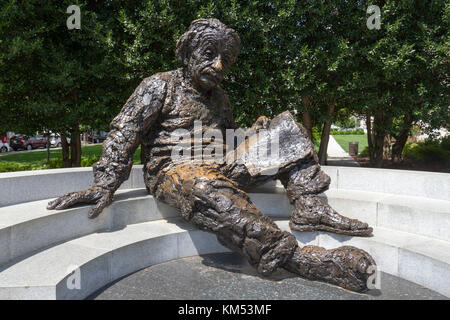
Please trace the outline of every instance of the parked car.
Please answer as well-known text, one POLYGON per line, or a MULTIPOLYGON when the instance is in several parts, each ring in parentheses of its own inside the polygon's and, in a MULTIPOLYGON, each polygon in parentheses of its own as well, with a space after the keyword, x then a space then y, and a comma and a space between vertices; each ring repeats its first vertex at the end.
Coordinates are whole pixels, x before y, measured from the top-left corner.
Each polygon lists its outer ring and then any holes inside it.
POLYGON ((45 148, 47 143, 47 139, 43 137, 38 135, 29 137, 25 135, 20 135, 18 136, 12 137, 10 140, 11 146, 13 149, 15 151, 23 149, 24 150, 30 150, 38 148, 45 148))
MULTIPOLYGON (((62 145, 61 141, 61 137, 60 136, 55 134, 51 134, 50 137, 50 146, 53 147, 61 147, 62 145)), ((70 143, 70 138, 66 138, 67 142, 70 143)))
POLYGON ((106 135, 99 135, 93 134, 95 135, 88 135, 87 140, 90 143, 103 143, 106 139, 106 135))
POLYGON ((11 151, 12 149, 8 143, 3 143, 5 142, 0 141, 0 153, 3 153, 11 151))

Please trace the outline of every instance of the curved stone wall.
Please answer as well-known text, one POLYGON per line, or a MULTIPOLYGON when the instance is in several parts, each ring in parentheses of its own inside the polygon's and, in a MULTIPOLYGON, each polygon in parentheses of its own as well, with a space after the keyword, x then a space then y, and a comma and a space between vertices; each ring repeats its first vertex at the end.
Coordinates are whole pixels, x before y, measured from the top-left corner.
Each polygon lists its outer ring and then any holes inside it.
MULTIPOLYGON (((331 177, 330 189, 340 189, 366 191, 400 195, 420 197, 450 201, 450 174, 416 171, 345 167, 322 166, 323 170, 331 177)), ((8 205, 56 197, 62 193, 80 190, 89 187, 93 181, 92 168, 73 168, 69 169, 57 169, 4 173, 0 173, 0 207, 8 205)), ((135 165, 128 180, 122 185, 120 189, 144 188, 142 173, 142 165, 135 165)), ((264 187, 255 189, 273 191, 274 183, 269 183, 264 187)), ((283 187, 279 183, 277 187, 283 187)))
MULTIPOLYGON (((89 186, 92 180, 91 168, 61 169, 0 174, 0 298, 6 299, 43 298, 53 299, 84 298, 97 289, 118 278, 147 266, 169 260, 192 255, 226 251, 211 234, 196 230, 182 221, 176 210, 161 203, 146 194, 142 177, 142 166, 135 166, 129 179, 118 192, 112 205, 96 220, 87 219, 88 205, 61 211, 49 211, 44 208, 48 200, 64 193, 83 189, 89 186), (82 278, 81 289, 71 289, 66 285, 72 273, 72 265, 79 266, 82 278)), ((321 232, 307 233, 293 232, 301 245, 314 244, 330 248, 342 245, 354 245, 371 253, 382 271, 404 278, 450 297, 450 174, 377 169, 332 167, 323 167, 333 180, 330 189, 323 196, 332 206, 345 215, 367 221, 374 229, 374 236, 370 238, 354 238, 321 232)), ((275 219, 281 228, 288 230, 288 218, 292 209, 280 183, 271 182, 250 191, 251 198, 262 211, 275 219)))

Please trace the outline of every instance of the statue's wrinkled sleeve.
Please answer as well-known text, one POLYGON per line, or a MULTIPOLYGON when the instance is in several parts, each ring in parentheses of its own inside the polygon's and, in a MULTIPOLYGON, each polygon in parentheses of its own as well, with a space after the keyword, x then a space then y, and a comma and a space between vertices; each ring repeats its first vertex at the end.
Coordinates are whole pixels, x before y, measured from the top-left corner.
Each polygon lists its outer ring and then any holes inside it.
POLYGON ((151 77, 144 79, 122 108, 121 112, 113 119, 110 125, 110 130, 103 145, 103 152, 99 161, 93 166, 94 176, 94 187, 100 187, 115 192, 123 182, 128 179, 133 163, 133 156, 140 143, 142 138, 158 118, 163 105, 168 84, 157 75, 151 77))

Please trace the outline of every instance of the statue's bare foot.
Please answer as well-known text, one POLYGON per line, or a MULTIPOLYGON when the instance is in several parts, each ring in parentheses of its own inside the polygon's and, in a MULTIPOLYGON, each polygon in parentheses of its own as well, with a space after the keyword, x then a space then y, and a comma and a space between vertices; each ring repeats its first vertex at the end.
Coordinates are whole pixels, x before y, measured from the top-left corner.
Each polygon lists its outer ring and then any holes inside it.
POLYGON ((327 250, 325 248, 316 246, 305 246, 296 250, 290 260, 289 259, 283 267, 287 270, 294 273, 311 280, 318 280, 330 283, 357 292, 363 292, 368 290, 367 284, 367 280, 376 269, 368 269, 372 266, 375 267, 376 265, 372 257, 365 251, 352 246, 343 246, 335 249, 327 250))
POLYGON ((373 230, 368 224, 355 219, 351 219, 338 214, 335 210, 325 203, 316 195, 305 195, 294 201, 294 210, 291 216, 290 225, 291 230, 300 231, 325 231, 340 234, 355 236, 370 236, 373 230))

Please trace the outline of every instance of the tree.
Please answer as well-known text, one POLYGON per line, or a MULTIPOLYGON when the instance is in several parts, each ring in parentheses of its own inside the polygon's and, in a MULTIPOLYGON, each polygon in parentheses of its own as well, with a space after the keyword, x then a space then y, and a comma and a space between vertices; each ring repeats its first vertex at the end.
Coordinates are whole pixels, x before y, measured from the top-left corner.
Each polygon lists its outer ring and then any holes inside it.
POLYGON ((18 131, 50 130, 72 137, 71 160, 67 145, 63 145, 63 157, 67 166, 77 166, 80 160, 79 139, 80 126, 96 129, 105 128, 140 81, 154 73, 178 68, 175 53, 175 42, 196 18, 215 17, 236 30, 242 39, 241 55, 229 72, 223 85, 229 94, 236 121, 241 126, 250 126, 260 114, 272 117, 284 110, 298 111, 298 120, 303 122, 311 137, 314 126, 322 133, 319 154, 320 163, 325 163, 330 126, 340 111, 367 116, 369 148, 373 165, 380 166, 388 158, 391 136, 396 140, 392 150, 394 159, 399 159, 412 124, 420 119, 429 124, 431 129, 450 124, 448 108, 449 26, 450 6, 442 1, 434 0, 427 4, 416 1, 380 1, 382 28, 370 30, 366 27, 368 1, 305 1, 242 1, 158 0, 78 1, 81 11, 81 30, 68 30, 66 25, 68 1, 29 1, 5 0, 0 7, 0 128, 13 124, 18 131))
POLYGON ((78 1, 81 11, 81 30, 68 30, 66 23, 67 16, 66 8, 70 5, 69 1, 23 1, 7 0, 0 7, 0 31, 2 38, 0 45, 0 104, 1 114, 7 114, 5 121, 15 130, 23 132, 44 131, 51 131, 60 133, 62 137, 64 166, 79 166, 81 160, 80 125, 88 125, 97 128, 108 123, 124 100, 124 92, 127 84, 119 56, 121 51, 117 49, 118 43, 121 39, 119 25, 114 17, 119 9, 109 1, 78 1), (69 146, 66 142, 65 136, 71 136, 69 159, 69 146))
POLYGON ((360 65, 365 66, 361 73, 359 85, 367 97, 364 102, 369 132, 369 148, 372 164, 378 168, 389 156, 389 144, 392 136, 396 141, 392 149, 392 156, 395 161, 400 161, 402 151, 413 123, 420 119, 430 124, 430 129, 449 125, 448 101, 449 47, 449 18, 450 6, 442 1, 421 2, 417 1, 386 1, 381 5, 382 25, 381 30, 371 30, 362 40, 360 50, 362 62, 360 65))
POLYGON ((348 100, 348 80, 354 75, 348 70, 356 68, 352 65, 353 48, 348 44, 358 40, 358 32, 352 32, 355 28, 353 24, 355 20, 365 28, 365 15, 361 5, 356 2, 341 1, 330 3, 326 1, 274 1, 230 2, 212 1, 205 4, 199 1, 152 1, 147 3, 139 10, 139 14, 123 12, 121 19, 127 31, 133 35, 132 40, 127 46, 127 57, 134 74, 141 78, 147 75, 142 74, 142 70, 150 73, 175 68, 174 52, 176 39, 186 30, 193 19, 207 17, 216 17, 237 31, 242 41, 241 53, 237 62, 230 71, 224 85, 229 94, 236 120, 240 126, 250 126, 260 114, 272 117, 282 111, 290 110, 309 111, 300 113, 311 136, 313 122, 324 123, 321 147, 319 154, 323 164, 325 158, 330 128, 334 112, 348 100), (148 52, 150 46, 158 50, 148 52))

